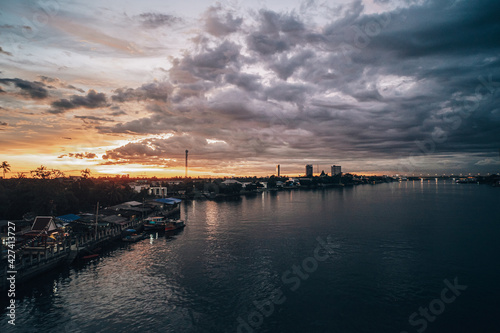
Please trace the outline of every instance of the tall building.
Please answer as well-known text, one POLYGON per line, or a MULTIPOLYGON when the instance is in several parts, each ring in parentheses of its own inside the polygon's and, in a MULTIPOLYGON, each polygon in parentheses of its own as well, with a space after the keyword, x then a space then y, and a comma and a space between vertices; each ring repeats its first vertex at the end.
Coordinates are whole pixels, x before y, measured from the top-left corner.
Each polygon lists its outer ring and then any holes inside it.
POLYGON ((278 177, 280 177, 280 167, 279 163, 276 167, 277 178, 278 177))
POLYGON ((334 176, 339 175, 340 173, 340 176, 342 172, 341 170, 341 166, 332 165, 331 168, 331 175, 334 176))
POLYGON ((313 166, 311 165, 306 165, 305 168, 306 177, 313 177, 313 166))

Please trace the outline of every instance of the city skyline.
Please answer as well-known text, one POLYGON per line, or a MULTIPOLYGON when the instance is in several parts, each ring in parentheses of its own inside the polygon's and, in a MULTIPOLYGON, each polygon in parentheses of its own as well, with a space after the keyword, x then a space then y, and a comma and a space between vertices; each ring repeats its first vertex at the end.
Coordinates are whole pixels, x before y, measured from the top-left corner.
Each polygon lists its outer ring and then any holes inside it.
POLYGON ((500 172, 500 112, 497 106, 500 86, 499 28, 495 14, 500 10, 500 4, 490 0, 479 3, 459 1, 313 1, 240 3, 232 1, 215 2, 200 0, 186 4, 145 1, 138 3, 48 0, 40 2, 19 1, 4 3, 0 18, 0 161, 8 161, 11 167, 8 177, 35 169, 41 165, 75 176, 88 167, 94 176, 121 174, 167 177, 190 176, 273 175, 280 164, 280 174, 303 174, 305 165, 319 166, 328 173, 334 162, 348 172, 363 174, 485 174, 500 172), (189 169, 186 160, 189 150, 189 169))

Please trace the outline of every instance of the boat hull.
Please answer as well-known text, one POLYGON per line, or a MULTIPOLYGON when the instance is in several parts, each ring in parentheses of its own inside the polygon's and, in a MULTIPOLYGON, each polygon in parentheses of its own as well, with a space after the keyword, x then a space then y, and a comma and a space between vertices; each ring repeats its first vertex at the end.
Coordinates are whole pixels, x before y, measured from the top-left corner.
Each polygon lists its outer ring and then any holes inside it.
POLYGON ((165 229, 164 229, 166 232, 178 230, 182 229, 186 226, 185 225, 184 221, 180 220, 176 220, 174 221, 170 221, 165 225, 165 229))

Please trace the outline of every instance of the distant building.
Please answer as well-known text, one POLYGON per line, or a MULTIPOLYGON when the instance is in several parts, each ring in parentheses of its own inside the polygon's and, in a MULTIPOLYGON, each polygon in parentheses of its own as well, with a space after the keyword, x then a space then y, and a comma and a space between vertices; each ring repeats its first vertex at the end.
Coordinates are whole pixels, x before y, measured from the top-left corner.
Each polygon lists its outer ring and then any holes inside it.
POLYGON ((129 185, 135 192, 139 193, 144 190, 148 190, 147 191, 149 195, 153 195, 159 197, 163 197, 167 196, 167 187, 163 186, 161 186, 161 184, 157 182, 154 184, 139 184, 139 182, 133 182, 135 183, 130 183, 129 185))
POLYGON ((305 167, 305 171, 306 177, 313 177, 313 166, 311 165, 306 165, 305 167))
POLYGON ((332 176, 341 175, 342 171, 341 170, 341 166, 333 165, 331 167, 331 174, 332 176))
POLYGON ((224 181, 223 180, 222 184, 229 185, 235 184, 239 184, 243 185, 243 183, 238 181, 234 179, 228 179, 224 181))
POLYGON ((278 177, 280 177, 280 167, 279 163, 276 167, 277 178, 278 177))
POLYGON ((143 190, 148 190, 150 189, 150 185, 148 184, 136 184, 140 182, 135 182, 137 183, 130 183, 129 185, 135 192, 139 193, 143 190))
POLYGON ((148 190, 148 194, 157 196, 162 197, 166 197, 167 195, 167 187, 161 186, 151 186, 148 190))

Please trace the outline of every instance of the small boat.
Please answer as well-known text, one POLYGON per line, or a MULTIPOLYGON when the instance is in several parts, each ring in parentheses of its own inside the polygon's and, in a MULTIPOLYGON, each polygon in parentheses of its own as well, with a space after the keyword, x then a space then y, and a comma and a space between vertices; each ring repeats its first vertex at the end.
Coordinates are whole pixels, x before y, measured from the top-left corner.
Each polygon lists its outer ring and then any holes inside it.
POLYGON ((155 217, 150 217, 146 218, 143 222, 144 230, 162 230, 165 228, 166 222, 166 218, 163 216, 153 216, 155 217))
POLYGON ((95 258, 99 256, 99 254, 93 254, 91 255, 83 256, 82 259, 90 259, 95 258))
POLYGON ((142 239, 144 239, 144 235, 142 234, 132 234, 134 235, 129 235, 122 237, 122 241, 129 242, 136 242, 142 239))
POLYGON ((185 223, 183 220, 173 219, 169 219, 166 223, 165 227, 165 231, 172 231, 181 229, 185 227, 185 223))
POLYGON ((122 241, 129 242, 136 242, 142 239, 144 239, 144 235, 143 233, 139 234, 137 232, 135 229, 128 229, 124 231, 123 232, 122 237, 122 241))

